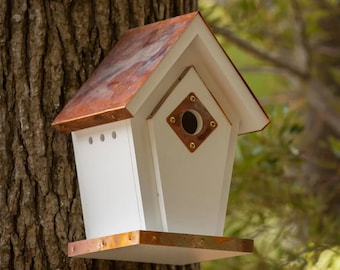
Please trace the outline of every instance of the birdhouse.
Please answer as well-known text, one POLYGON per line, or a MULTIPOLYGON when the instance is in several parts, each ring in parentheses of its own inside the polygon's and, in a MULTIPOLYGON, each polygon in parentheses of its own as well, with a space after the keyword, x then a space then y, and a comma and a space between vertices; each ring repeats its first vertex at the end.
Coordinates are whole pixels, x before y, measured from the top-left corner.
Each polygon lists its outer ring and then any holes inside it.
POLYGON ((251 253, 253 240, 222 237, 237 137, 240 134, 262 130, 268 123, 269 119, 236 68, 223 50, 199 13, 195 12, 127 31, 53 122, 53 126, 61 132, 71 132, 75 156, 86 236, 85 240, 69 243, 69 255, 90 258, 139 261, 157 263, 184 264, 251 253))

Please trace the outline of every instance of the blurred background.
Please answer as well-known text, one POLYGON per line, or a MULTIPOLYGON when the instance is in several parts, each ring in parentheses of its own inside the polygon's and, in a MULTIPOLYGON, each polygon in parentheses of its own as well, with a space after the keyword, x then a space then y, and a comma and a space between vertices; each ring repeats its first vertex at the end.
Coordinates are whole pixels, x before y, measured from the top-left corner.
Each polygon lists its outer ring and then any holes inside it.
POLYGON ((271 119, 271 124, 262 132, 240 136, 231 187, 225 230, 225 236, 255 239, 255 254, 201 264, 203 269, 311 269, 315 270, 340 269, 340 1, 336 0, 199 0, 200 9, 230 57, 262 104, 271 119))

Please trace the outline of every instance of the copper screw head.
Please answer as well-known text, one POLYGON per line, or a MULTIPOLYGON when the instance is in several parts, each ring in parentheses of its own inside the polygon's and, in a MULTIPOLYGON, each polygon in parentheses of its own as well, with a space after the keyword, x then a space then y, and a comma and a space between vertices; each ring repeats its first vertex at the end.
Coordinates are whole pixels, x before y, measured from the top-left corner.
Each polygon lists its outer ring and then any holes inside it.
POLYGON ((189 146, 191 150, 192 149, 195 149, 196 148, 196 144, 194 142, 190 142, 189 146))
POLYGON ((216 122, 214 121, 210 121, 210 127, 215 128, 216 126, 216 122))
POLYGON ((176 118, 173 116, 172 115, 169 119, 170 123, 174 124, 176 122, 176 118))
POLYGON ((195 102, 196 100, 196 96, 192 95, 191 95, 189 99, 190 99, 191 102, 195 102))

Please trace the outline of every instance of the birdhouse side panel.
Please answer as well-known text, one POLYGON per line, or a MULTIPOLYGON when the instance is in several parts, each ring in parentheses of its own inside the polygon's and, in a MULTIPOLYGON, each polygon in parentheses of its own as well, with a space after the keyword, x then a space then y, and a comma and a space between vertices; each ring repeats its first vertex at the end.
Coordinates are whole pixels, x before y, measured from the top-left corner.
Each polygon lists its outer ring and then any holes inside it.
POLYGON ((137 115, 131 119, 133 136, 134 142, 134 146, 138 170, 139 180, 143 205, 143 209, 145 218, 146 230, 161 231, 163 230, 160 214, 159 205, 157 194, 156 180, 155 179, 154 168, 148 128, 146 124, 146 119, 150 113, 147 106, 143 106, 143 110, 140 110, 137 115))
POLYGON ((145 224, 135 157, 134 147, 132 138, 130 120, 125 120, 77 131, 72 133, 77 170, 86 234, 87 238, 91 238, 124 232, 132 230, 145 229, 145 224))
POLYGON ((218 234, 222 237, 225 225, 225 218, 227 211, 228 201, 232 175, 234 161, 237 144, 237 141, 239 129, 239 122, 234 120, 232 127, 229 140, 226 160, 225 164, 224 177, 225 180, 221 188, 221 194, 218 215, 219 218, 217 222, 216 231, 220 233, 218 234), (222 192, 227 190, 229 192, 222 192))

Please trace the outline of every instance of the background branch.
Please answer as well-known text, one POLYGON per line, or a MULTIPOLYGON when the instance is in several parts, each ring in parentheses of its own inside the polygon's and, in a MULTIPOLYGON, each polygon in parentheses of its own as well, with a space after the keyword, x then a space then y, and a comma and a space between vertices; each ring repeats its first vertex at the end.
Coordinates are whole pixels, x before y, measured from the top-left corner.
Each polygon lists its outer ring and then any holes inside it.
POLYGON ((221 35, 230 41, 244 50, 250 53, 256 57, 268 62, 269 62, 276 66, 284 69, 288 71, 294 75, 299 77, 304 78, 308 77, 308 74, 306 72, 295 67, 277 57, 273 56, 266 52, 261 50, 258 48, 252 45, 247 41, 237 36, 227 29, 223 27, 216 26, 212 26, 213 31, 216 33, 221 35))
POLYGON ((294 28, 295 32, 295 38, 297 42, 302 48, 303 49, 299 52, 304 59, 304 61, 302 61, 305 72, 308 73, 308 67, 310 67, 312 58, 311 48, 306 28, 306 25, 305 20, 302 13, 301 7, 297 0, 293 0, 291 1, 292 7, 292 9, 295 16, 296 28, 294 28))

